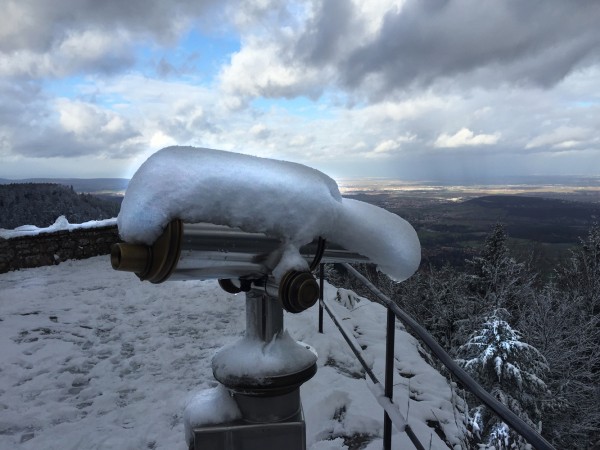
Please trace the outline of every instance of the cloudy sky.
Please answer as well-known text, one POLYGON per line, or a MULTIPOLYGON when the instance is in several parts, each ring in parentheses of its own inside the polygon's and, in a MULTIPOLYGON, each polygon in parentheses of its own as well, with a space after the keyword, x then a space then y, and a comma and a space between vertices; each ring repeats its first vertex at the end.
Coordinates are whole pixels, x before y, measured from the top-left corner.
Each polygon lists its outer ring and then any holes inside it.
POLYGON ((0 0, 0 177, 129 177, 153 151, 174 144, 216 148, 305 163, 336 177, 383 177, 415 179, 490 177, 501 175, 550 174, 600 175, 600 3, 596 0, 327 0, 253 0, 242 2, 215 0, 0 0))

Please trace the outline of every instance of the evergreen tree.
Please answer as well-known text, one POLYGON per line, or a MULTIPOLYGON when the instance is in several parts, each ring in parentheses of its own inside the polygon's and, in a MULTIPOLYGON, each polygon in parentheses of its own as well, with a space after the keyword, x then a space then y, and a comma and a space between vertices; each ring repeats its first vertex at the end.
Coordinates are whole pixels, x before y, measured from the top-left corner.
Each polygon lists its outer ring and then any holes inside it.
MULTIPOLYGON (((511 327, 505 319, 507 313, 500 308, 488 316, 480 330, 472 334, 469 340, 459 348, 459 354, 462 358, 457 361, 493 396, 535 429, 541 432, 542 405, 549 395, 548 389, 543 379, 548 369, 545 359, 536 348, 522 341, 519 333, 511 327)), ((474 430, 484 444, 500 449, 521 449, 528 448, 526 442, 509 428, 483 405, 478 405, 470 411, 474 430)))
POLYGON ((398 299, 402 307, 421 324, 425 326, 432 335, 449 353, 454 354, 456 350, 468 337, 468 326, 464 326, 470 322, 470 311, 468 297, 468 278, 464 273, 458 272, 451 267, 447 265, 440 269, 430 268, 427 272, 419 271, 408 280, 400 284, 398 299))
POLYGON ((535 276, 529 271, 524 263, 516 261, 512 256, 507 244, 508 237, 503 225, 497 224, 487 237, 481 255, 467 262, 472 267, 471 290, 474 295, 474 302, 471 309, 471 316, 476 321, 471 325, 475 326, 476 322, 494 310, 505 309, 510 313, 511 323, 516 323, 523 307, 527 304, 532 292, 535 276))
POLYGON ((598 316, 600 313, 600 224, 594 224, 590 229, 586 238, 580 240, 580 246, 571 253, 571 257, 568 262, 557 270, 559 283, 562 288, 569 296, 569 301, 577 303, 588 317, 598 316))

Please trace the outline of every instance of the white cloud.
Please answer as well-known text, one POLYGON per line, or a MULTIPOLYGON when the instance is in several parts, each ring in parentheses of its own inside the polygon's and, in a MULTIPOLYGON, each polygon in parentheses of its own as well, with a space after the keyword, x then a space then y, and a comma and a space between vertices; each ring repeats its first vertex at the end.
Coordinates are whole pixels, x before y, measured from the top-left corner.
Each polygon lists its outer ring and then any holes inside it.
POLYGON ((174 145, 177 145, 177 141, 170 136, 166 135, 163 131, 157 131, 152 135, 150 139, 149 144, 152 149, 159 149, 174 145))
POLYGON ((403 143, 410 142, 415 140, 416 136, 405 136, 399 137, 395 139, 388 139, 380 142, 371 150, 365 153, 364 156, 368 158, 379 158, 388 157, 401 150, 403 143))
POLYGON ((11 124, 8 129, 12 131, 9 141, 10 154, 14 156, 49 158, 90 156, 119 159, 126 158, 137 152, 141 143, 140 134, 128 119, 114 112, 86 102, 61 98, 54 101, 48 109, 41 112, 42 119, 26 133, 18 132, 21 123, 11 124))
POLYGON ((315 139, 314 136, 311 136, 302 134, 300 135, 295 135, 288 141, 288 145, 291 147, 305 147, 313 143, 315 139))
POLYGON ((325 86, 323 82, 324 73, 281 58, 283 49, 279 41, 267 42, 257 39, 250 39, 239 52, 232 55, 230 63, 222 69, 219 78, 221 90, 225 98, 221 103, 231 109, 237 109, 246 105, 249 99, 259 97, 275 98, 280 97, 291 98, 301 95, 317 96, 325 86), (319 79, 322 83, 319 88, 319 79))
POLYGON ((374 149, 364 155, 368 158, 379 158, 387 156, 394 151, 398 150, 399 145, 396 141, 392 139, 388 139, 376 145, 374 149))
POLYGON ((266 125, 262 123, 260 123, 253 125, 249 130, 251 135, 257 139, 262 140, 263 140, 269 137, 270 133, 271 133, 269 129, 266 125))
POLYGON ((399 143, 394 140, 388 140, 381 142, 372 150, 371 154, 381 154, 388 153, 393 150, 395 150, 398 148, 398 144, 399 143))
POLYGON ((381 102, 370 104, 361 109, 361 114, 366 114, 370 119, 375 121, 390 120, 399 121, 421 117, 435 110, 450 110, 455 99, 454 96, 445 96, 435 95, 430 92, 426 92, 420 95, 416 95, 411 98, 396 100, 385 100, 381 102))
POLYGON ((535 137, 528 142, 525 147, 527 149, 543 148, 558 149, 567 149, 576 147, 589 141, 595 134, 592 130, 581 127, 562 126, 554 130, 546 133, 540 134, 535 137))
POLYGON ((439 135, 433 145, 437 148, 453 148, 471 146, 493 145, 497 143, 500 137, 500 133, 475 135, 472 131, 467 128, 462 128, 453 135, 451 135, 444 133, 439 135))
POLYGON ((75 134, 79 140, 95 140, 100 134, 107 144, 124 141, 137 135, 137 133, 129 123, 125 119, 114 112, 104 109, 92 104, 79 101, 72 101, 64 98, 56 101, 56 108, 59 114, 59 122, 64 131, 75 134))

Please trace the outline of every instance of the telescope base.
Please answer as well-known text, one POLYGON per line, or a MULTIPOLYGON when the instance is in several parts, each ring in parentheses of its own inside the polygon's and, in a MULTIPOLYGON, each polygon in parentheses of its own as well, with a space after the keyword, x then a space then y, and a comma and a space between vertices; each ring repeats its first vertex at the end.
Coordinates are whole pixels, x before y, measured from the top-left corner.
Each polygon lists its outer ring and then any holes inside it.
POLYGON ((299 390, 297 388, 290 392, 282 395, 259 396, 231 391, 241 413, 244 421, 248 423, 277 423, 296 418, 301 409, 299 390))
POLYGON ((301 406, 295 415, 283 421, 272 423, 250 423, 241 421, 198 427, 193 430, 194 435, 189 450, 204 450, 208 449, 221 450, 306 450, 306 434, 304 417, 301 406))

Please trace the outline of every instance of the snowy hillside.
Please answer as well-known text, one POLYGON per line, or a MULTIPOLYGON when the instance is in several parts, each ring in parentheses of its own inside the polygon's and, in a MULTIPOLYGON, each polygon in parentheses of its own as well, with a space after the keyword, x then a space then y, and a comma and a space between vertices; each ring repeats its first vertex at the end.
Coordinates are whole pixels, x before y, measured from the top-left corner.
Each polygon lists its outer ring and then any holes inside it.
MULTIPOLYGON (((186 402, 197 390, 215 386, 210 367, 210 358, 216 350, 238 338, 245 331, 244 298, 222 292, 215 282, 169 282, 158 286, 139 282, 134 275, 112 271, 108 256, 79 261, 68 261, 60 265, 1 274, 0 279, 0 449, 173 449, 186 450, 182 417, 186 402)), ((286 315, 286 326, 294 337, 313 346, 319 354, 318 374, 301 388, 306 425, 309 449, 381 448, 382 411, 369 391, 361 368, 331 321, 326 318, 324 336, 317 333, 317 307, 298 315, 286 315)), ((437 449, 449 448, 440 436, 459 449, 462 432, 460 414, 452 406, 452 391, 446 381, 419 356, 419 346, 411 336, 399 330, 396 335, 396 360, 395 401, 426 448, 437 449)), ((375 372, 383 380, 385 325, 385 309, 347 292, 326 285, 326 296, 370 357, 375 372)), ((406 436, 394 431, 394 448, 413 449, 406 436)))

